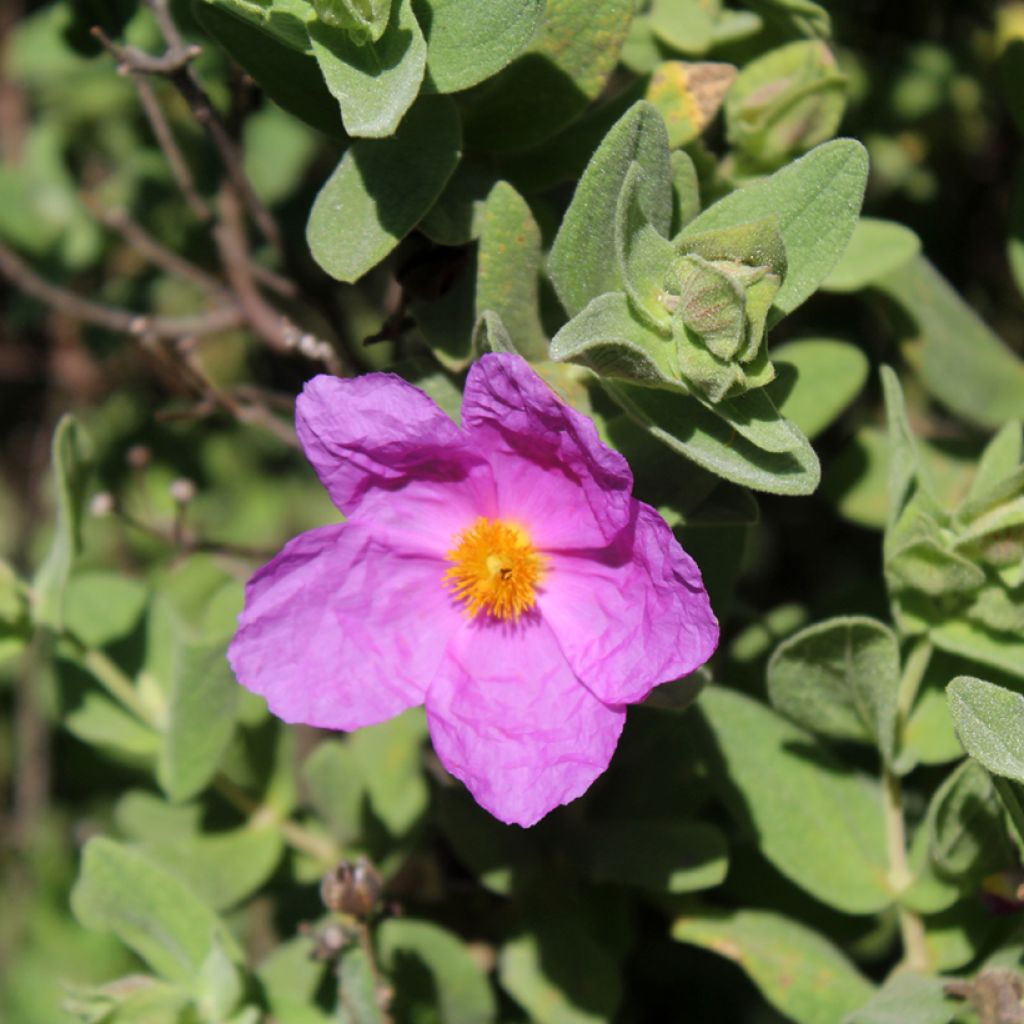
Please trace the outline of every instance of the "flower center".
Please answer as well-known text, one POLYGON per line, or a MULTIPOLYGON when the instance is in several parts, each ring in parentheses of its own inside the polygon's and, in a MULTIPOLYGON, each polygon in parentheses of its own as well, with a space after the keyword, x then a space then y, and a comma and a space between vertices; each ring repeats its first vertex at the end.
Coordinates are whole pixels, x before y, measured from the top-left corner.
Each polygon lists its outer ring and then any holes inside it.
POLYGON ((521 526, 481 517, 457 536, 455 545, 445 556, 453 565, 444 575, 444 584, 452 590, 457 600, 464 602, 468 614, 473 618, 482 610, 501 620, 516 619, 535 604, 535 586, 545 571, 545 561, 521 526))

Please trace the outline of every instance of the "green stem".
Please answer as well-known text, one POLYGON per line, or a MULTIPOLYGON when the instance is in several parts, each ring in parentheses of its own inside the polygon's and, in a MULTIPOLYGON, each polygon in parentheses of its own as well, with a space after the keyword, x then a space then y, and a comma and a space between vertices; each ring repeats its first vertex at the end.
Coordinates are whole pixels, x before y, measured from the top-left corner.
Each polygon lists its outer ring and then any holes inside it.
POLYGON ((917 640, 907 657, 897 691, 896 726, 897 750, 901 746, 905 730, 924 676, 930 663, 934 648, 928 637, 922 637, 917 640))
MULTIPOLYGON (((285 840, 293 849, 302 852, 327 865, 334 865, 340 858, 340 852, 332 841, 307 830, 290 819, 282 818, 265 805, 258 802, 224 775, 218 775, 215 781, 216 788, 231 803, 253 821, 266 818, 272 815, 285 840)), ((74 649, 75 657, 120 704, 157 732, 162 732, 158 714, 145 703, 129 677, 101 650, 88 648, 73 634, 65 632, 61 638, 74 649)))
POLYGON ((993 775, 992 780, 998 794, 1007 811, 1016 833, 1022 850, 1024 850, 1024 806, 1021 801, 1019 787, 1008 779, 993 775))
MULTIPOLYGON (((891 763, 883 764, 882 788, 889 868, 888 882, 897 899, 897 911, 906 965, 913 969, 928 971, 929 963, 923 923, 919 914, 899 903, 900 899, 913 880, 907 857, 907 842, 901 782, 891 763)), ((902 750, 906 726, 933 652, 933 646, 926 636, 917 641, 907 657, 897 691, 897 706, 894 726, 896 751, 902 750)))
POLYGON ((88 648, 72 634, 64 633, 61 637, 74 648, 77 659, 107 691, 116 700, 126 709, 156 731, 160 731, 160 724, 155 710, 146 704, 128 675, 101 650, 88 648))

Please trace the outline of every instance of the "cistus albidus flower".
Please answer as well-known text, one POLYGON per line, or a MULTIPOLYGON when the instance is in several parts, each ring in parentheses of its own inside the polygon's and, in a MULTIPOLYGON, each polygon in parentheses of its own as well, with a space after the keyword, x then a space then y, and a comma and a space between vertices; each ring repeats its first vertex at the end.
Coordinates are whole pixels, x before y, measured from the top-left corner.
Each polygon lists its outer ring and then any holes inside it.
POLYGON ((607 767, 624 724, 625 705, 643 700, 654 685, 684 676, 706 662, 716 647, 719 631, 698 569, 654 510, 631 496, 632 478, 626 459, 600 442, 593 423, 559 399, 519 356, 492 353, 479 360, 468 373, 460 429, 427 395, 394 375, 377 373, 349 380, 320 375, 306 384, 297 406, 297 435, 326 489, 347 520, 299 535, 251 579, 228 659, 241 683, 264 698, 282 720, 351 731, 425 703, 432 743, 447 771, 463 781, 481 805, 504 822, 530 826, 557 806, 578 798, 607 767))

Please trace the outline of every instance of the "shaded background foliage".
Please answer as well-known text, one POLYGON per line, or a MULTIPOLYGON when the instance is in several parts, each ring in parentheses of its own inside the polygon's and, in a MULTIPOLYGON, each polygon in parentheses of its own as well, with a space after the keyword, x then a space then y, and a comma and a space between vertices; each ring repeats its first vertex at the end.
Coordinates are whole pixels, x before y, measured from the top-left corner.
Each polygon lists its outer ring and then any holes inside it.
MULTIPOLYGON (((7 4, 0 14, 0 387, 0 555, 0 780, 4 794, 0 1012, 11 1021, 378 1021, 646 1021, 1012 1021, 1020 991, 1022 589, 1020 425, 1024 402, 1020 157, 1024 15, 1018 5, 831 3, 784 0, 508 4, 523 24, 491 53, 493 27, 473 20, 504 5, 175 1, 169 14, 202 53, 171 70, 193 68, 225 127, 218 145, 194 115, 202 100, 160 77, 146 78, 195 181, 183 191, 151 131, 133 75, 118 75, 107 49, 176 50, 148 9, 123 3, 7 4), (494 822, 439 768, 417 712, 345 739, 280 725, 233 682, 222 658, 246 576, 291 534, 337 517, 293 445, 291 399, 310 374, 396 368, 457 416, 461 370, 485 347, 520 350, 631 459, 639 496, 660 507, 702 567, 725 631, 696 708, 694 680, 665 687, 631 717, 612 767, 587 796, 525 833, 494 822), (783 233, 779 287, 803 274, 814 297, 782 318, 764 306, 776 379, 720 396, 671 366, 654 393, 612 359, 571 348, 596 336, 565 325, 611 294, 602 328, 660 360, 664 344, 642 310, 649 267, 629 278, 629 254, 672 244, 720 265, 745 339, 758 321, 747 274, 783 233), (809 78, 809 105, 760 128, 757 101, 742 110, 746 69, 785 50, 809 78), (384 884, 373 914, 327 913, 316 885, 340 857, 368 857, 384 884), (730 405, 770 397, 745 456, 716 464, 700 440, 750 423, 730 405), (743 230, 717 250, 685 248, 687 180, 699 181, 702 217, 743 230), (871 158, 863 214, 852 244, 860 186, 807 178, 827 155, 857 165, 859 149, 836 134, 860 140, 871 158), (776 170, 796 185, 731 221, 713 201, 776 170), (812 189, 847 208, 787 236, 777 213, 812 189), (704 427, 658 435, 643 415, 625 416, 615 396, 690 412, 704 427), (375 45, 402 59, 388 89, 357 75, 375 45), (608 215, 574 233, 572 198, 585 193, 608 215), (430 56, 446 11, 471 42, 430 56), (781 435, 802 460, 796 486, 773 469, 781 435), (542 19, 576 43, 544 52, 542 19), (833 231, 833 254, 808 258, 811 240, 833 231), (677 60, 715 63, 702 83, 677 60), (658 223, 657 203, 675 195, 676 212, 658 223), (549 355, 589 359, 598 376, 549 355)), ((696 352, 726 331, 698 300, 675 337, 696 352)))

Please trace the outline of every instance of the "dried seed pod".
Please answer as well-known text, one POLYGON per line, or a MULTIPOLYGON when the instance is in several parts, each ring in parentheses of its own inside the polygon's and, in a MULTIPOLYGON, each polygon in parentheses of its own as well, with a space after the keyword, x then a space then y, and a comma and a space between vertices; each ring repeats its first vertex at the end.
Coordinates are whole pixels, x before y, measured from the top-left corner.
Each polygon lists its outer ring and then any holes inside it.
POLYGON ((360 857, 354 862, 344 860, 331 872, 324 876, 321 885, 321 899, 330 910, 364 919, 371 915, 381 897, 382 885, 380 876, 366 857, 360 857))

